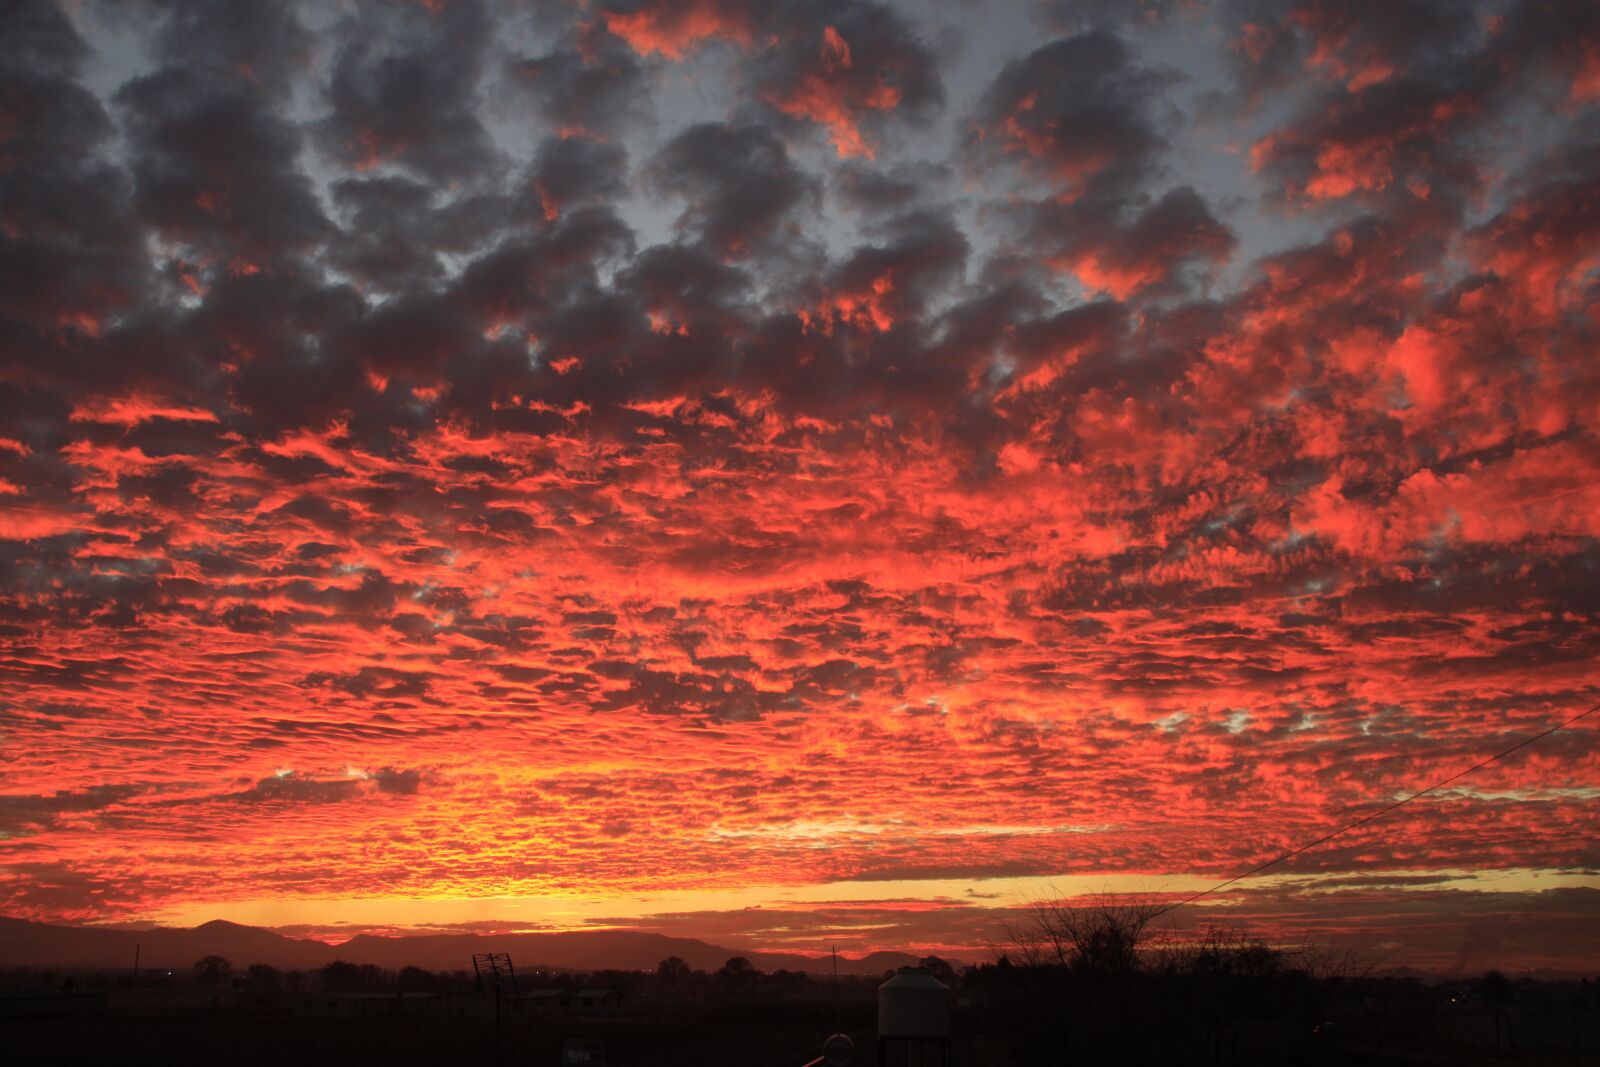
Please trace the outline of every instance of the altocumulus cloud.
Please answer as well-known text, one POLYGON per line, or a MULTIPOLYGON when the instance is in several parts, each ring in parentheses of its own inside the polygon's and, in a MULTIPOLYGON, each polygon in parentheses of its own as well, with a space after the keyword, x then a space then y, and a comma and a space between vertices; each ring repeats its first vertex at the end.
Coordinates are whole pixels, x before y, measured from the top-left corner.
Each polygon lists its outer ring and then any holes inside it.
MULTIPOLYGON (((1600 15, 1580 2, 922 4, 868 0, 602 0, 594 3, 72 4, 19 0, 0 14, 0 710, 9 740, 0 804, 6 909, 46 919, 136 915, 225 895, 517 895, 575 886, 598 895, 837 880, 880 884, 1061 874, 1222 875, 1593 702, 1600 599, 1600 372, 1597 367, 1600 15)), ((1440 871, 1591 870, 1600 859, 1580 817, 1600 776, 1593 731, 1577 730, 1301 862, 1341 894, 1328 924, 1389 930, 1406 908, 1453 908, 1440 871)), ((829 918, 980 944, 981 894, 895 913, 858 901, 829 918)), ((1587 896, 1476 891, 1523 915, 1542 946, 1593 906, 1587 896)))

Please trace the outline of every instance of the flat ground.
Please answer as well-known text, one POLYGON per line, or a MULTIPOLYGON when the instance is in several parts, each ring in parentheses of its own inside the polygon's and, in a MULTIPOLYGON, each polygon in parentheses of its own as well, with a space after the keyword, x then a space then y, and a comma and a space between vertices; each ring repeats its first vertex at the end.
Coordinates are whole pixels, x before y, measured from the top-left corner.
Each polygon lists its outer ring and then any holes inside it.
MULTIPOLYGON (((151 1064, 245 1067, 317 1067, 322 1064, 421 1065, 457 1064, 494 1065, 497 1061, 493 1021, 479 1018, 311 1018, 273 1011, 209 1010, 193 1006, 119 1011, 115 1001, 109 1016, 74 1018, 0 1020, 0 1055, 7 1064, 151 1064)), ((1543 1067, 1593 1067, 1600 1062, 1600 1018, 1593 1012, 1552 1014, 1512 1009, 1504 1021, 1503 1050, 1495 1053, 1492 1019, 1469 1014, 1434 1019, 1426 1026, 1343 1024, 1336 1040, 1310 1041, 1289 1033, 1234 1031, 1220 1034, 1209 1051, 1201 1041, 1166 1049, 1156 1062, 1181 1063, 1370 1065, 1376 1067, 1446 1064, 1468 1067, 1521 1064, 1543 1067)), ((730 1010, 639 1011, 600 1017, 555 1016, 507 1019, 502 1033, 498 1063, 559 1067, 563 1042, 575 1036, 605 1041, 608 1067, 799 1067, 817 1055, 822 1041, 836 1026, 832 1006, 790 1003, 730 1010)), ((969 1017, 959 1021, 949 1067, 1045 1067, 1100 1062, 1069 1040, 1065 1048, 969 1017)), ((875 1047, 873 1005, 851 1002, 842 1006, 836 1024, 858 1041, 857 1067, 899 1067, 903 1060, 880 1064, 875 1047)))

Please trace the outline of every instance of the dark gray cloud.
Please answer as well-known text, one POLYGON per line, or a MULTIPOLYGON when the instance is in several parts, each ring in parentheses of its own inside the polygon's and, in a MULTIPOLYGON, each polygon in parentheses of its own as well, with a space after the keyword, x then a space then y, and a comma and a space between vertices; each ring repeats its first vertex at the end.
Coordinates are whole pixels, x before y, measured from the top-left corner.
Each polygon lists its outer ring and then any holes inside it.
POLYGON ((385 290, 417 289, 442 280, 444 269, 439 252, 459 249, 458 228, 442 224, 431 185, 400 176, 341 179, 332 189, 334 203, 346 227, 343 237, 327 254, 328 265, 366 284, 385 290))
POLYGON ((657 191, 687 202, 678 228, 704 242, 720 256, 748 256, 776 235, 786 223, 796 224, 790 233, 798 236, 804 212, 820 206, 821 184, 793 163, 784 142, 768 127, 755 122, 732 123, 706 123, 693 126, 676 135, 650 163, 646 176, 657 191))
POLYGON ((217 82, 195 67, 170 66, 128 82, 117 94, 129 148, 129 167, 135 181, 135 203, 144 221, 158 234, 212 261, 259 269, 284 257, 309 252, 334 233, 306 174, 298 167, 301 133, 258 91, 242 81, 217 82))
POLYGON ((1103 28, 1122 28, 1135 29, 1153 27, 1176 14, 1192 11, 1194 5, 1188 0, 1034 0, 1034 19, 1049 32, 1070 34, 1103 28))
POLYGON ((22 2, 8 6, 0 18, 0 112, 5 116, 0 151, 0 311, 7 362, 21 359, 27 347, 66 330, 77 334, 98 333, 109 316, 136 303, 145 292, 148 270, 138 226, 132 221, 127 186, 120 169, 105 154, 114 125, 99 101, 77 81, 90 51, 68 19, 50 2, 22 2))
MULTIPOLYGON (((1439 0, 1402 0, 1392 3, 1363 0, 1320 0, 1286 5, 1267 0, 1230 0, 1219 7, 1225 29, 1232 37, 1231 51, 1239 93, 1248 109, 1257 107, 1267 92, 1301 87, 1307 69, 1358 91, 1361 86, 1378 83, 1393 75, 1414 76, 1428 69, 1437 72, 1458 63, 1474 38, 1486 30, 1484 15, 1471 5, 1439 0)), ((1512 5, 1528 9, 1537 5, 1512 5)))
POLYGON ((628 155, 621 145, 580 136, 548 138, 541 144, 529 168, 519 206, 522 217, 544 222, 554 222, 564 210, 580 206, 601 204, 617 199, 626 191, 629 174, 628 155))
POLYGON ((329 113, 316 125, 317 146, 332 159, 360 170, 391 164, 435 185, 476 184, 493 180, 502 166, 501 154, 479 116, 479 89, 491 41, 492 25, 488 5, 481 0, 427 6, 366 0, 350 15, 337 35, 339 45, 328 89, 329 113))
POLYGON ((628 45, 607 32, 598 20, 581 24, 575 35, 544 54, 508 61, 506 79, 512 90, 525 94, 534 101, 545 121, 556 130, 578 135, 617 134, 641 124, 652 115, 645 68, 628 45))
POLYGON ((1009 164, 1061 188, 1073 197, 1121 196, 1150 176, 1167 147, 1164 91, 1174 82, 1175 72, 1144 64, 1121 38, 1102 29, 1048 43, 1003 67, 984 94, 971 121, 966 142, 970 165, 980 169, 1009 164))
POLYGON ((76 75, 89 54, 88 48, 59 6, 49 0, 20 0, 8 5, 3 15, 7 46, 0 54, 0 63, 7 74, 26 72, 37 76, 61 78, 76 75))
POLYGON ((1189 282, 1202 280, 1231 254, 1236 242, 1234 236, 1193 189, 1182 185, 1153 199, 1134 197, 1117 206, 1099 202, 1064 203, 1048 200, 1002 207, 999 212, 1008 220, 1017 245, 1031 249, 1058 273, 1073 275, 1090 292, 1108 292, 1120 299, 1185 293, 1189 282))
POLYGON ((853 210, 869 215, 897 213, 944 196, 953 176, 949 167, 931 162, 881 164, 849 159, 834 170, 831 180, 831 191, 844 204, 853 210))
POLYGON ((0 832, 7 836, 17 836, 49 829, 59 816, 98 812, 147 791, 149 787, 138 785, 106 785, 91 787, 81 791, 62 791, 41 795, 0 795, 0 832))
POLYGON ((322 780, 306 777, 291 772, 259 780, 247 789, 225 795, 222 799, 239 804, 330 804, 350 800, 360 795, 361 782, 353 778, 322 780))
POLYGON ((129 7, 145 9, 136 17, 161 20, 154 36, 158 52, 167 62, 202 69, 219 81, 234 79, 282 93, 290 91, 297 82, 303 82, 311 71, 316 43, 311 33, 302 22, 295 3, 260 4, 249 0, 166 0, 157 3, 137 0, 129 7))

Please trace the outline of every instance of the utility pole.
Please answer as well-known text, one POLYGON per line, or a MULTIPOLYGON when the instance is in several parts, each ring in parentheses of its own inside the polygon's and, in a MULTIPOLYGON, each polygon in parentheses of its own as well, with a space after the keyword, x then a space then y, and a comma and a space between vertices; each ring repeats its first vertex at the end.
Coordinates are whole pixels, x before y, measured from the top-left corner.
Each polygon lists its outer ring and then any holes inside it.
POLYGON ((838 961, 836 945, 831 947, 833 978, 833 993, 835 1022, 834 1029, 837 1034, 841 1028, 841 1009, 838 980, 838 961))

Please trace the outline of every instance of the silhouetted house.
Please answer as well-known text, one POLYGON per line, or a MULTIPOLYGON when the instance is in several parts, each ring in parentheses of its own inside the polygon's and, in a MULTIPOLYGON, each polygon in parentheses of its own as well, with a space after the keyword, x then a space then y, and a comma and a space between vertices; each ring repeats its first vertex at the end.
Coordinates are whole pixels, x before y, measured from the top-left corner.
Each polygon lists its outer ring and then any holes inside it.
POLYGON ((538 988, 523 994, 519 999, 518 1010, 538 1015, 547 1015, 561 1010, 565 1007, 570 990, 559 988, 538 988))
POLYGON ((581 990, 572 995, 569 1005, 572 1012, 582 1014, 597 1014, 615 1010, 621 1006, 621 996, 615 990, 591 988, 581 990))
MULTIPOLYGON (((429 1013, 436 1016, 459 1019, 493 1019, 495 1011, 495 1004, 492 997, 473 992, 450 992, 441 995, 429 1013)), ((505 1005, 515 1006, 515 1002, 507 998, 505 1005)))

